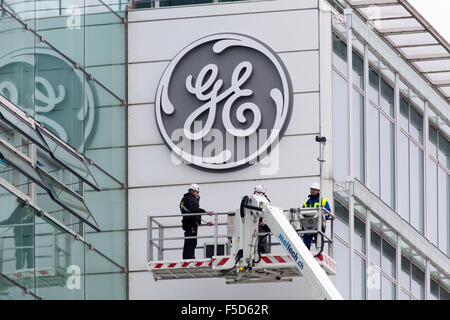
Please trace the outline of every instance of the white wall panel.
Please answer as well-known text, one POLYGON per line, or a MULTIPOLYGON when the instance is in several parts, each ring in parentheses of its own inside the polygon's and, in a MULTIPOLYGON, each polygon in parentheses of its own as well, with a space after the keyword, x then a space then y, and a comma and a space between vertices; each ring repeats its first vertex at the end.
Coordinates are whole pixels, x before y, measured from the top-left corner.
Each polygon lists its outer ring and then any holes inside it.
POLYGON ((281 53, 279 55, 289 72, 291 79, 294 93, 317 91, 319 90, 319 56, 318 51, 308 51, 306 52, 299 52, 281 53))
POLYGON ((311 293, 305 279, 301 278, 296 278, 293 282, 279 283, 245 284, 226 285, 224 279, 180 280, 174 280, 154 281, 152 274, 149 272, 133 272, 129 274, 130 280, 130 299, 188 299, 201 300, 218 299, 243 300, 247 299, 254 300, 274 299, 283 300, 302 299, 304 300, 312 298, 311 293), (201 281, 201 286, 198 285, 201 281))
POLYGON ((215 16, 236 14, 249 13, 260 13, 270 11, 303 10, 305 9, 318 8, 318 0, 304 0, 300 1, 286 0, 276 0, 266 1, 259 1, 256 6, 254 1, 233 3, 233 2, 218 3, 214 4, 172 7, 159 10, 134 10, 129 13, 129 21, 132 22, 154 20, 190 18, 201 16, 215 16))
MULTIPOLYGON (((234 210, 239 207, 241 197, 252 192, 254 186, 262 182, 266 187, 269 197, 274 205, 287 209, 293 207, 298 207, 306 201, 310 185, 314 182, 318 182, 319 176, 313 177, 242 181, 238 182, 218 183, 208 183, 200 184, 201 192, 201 207, 219 212, 226 212, 234 210)), ((178 206, 183 194, 187 191, 187 184, 181 184, 172 186, 139 188, 129 190, 129 229, 146 228, 146 217, 150 215, 154 216, 158 215, 175 214, 179 214, 179 208, 178 206)), ((325 195, 327 198, 331 195, 325 195)))
POLYGON ((155 97, 158 84, 163 72, 167 66, 169 61, 163 62, 143 63, 137 64, 128 64, 128 104, 148 103, 152 103, 155 101, 155 97))
POLYGON ((129 132, 128 141, 129 146, 139 145, 156 144, 162 144, 164 143, 157 127, 156 122, 155 115, 154 104, 146 104, 142 105, 129 106, 128 117, 129 132))
POLYGON ((129 24, 129 46, 133 48, 129 53, 128 61, 132 63, 137 62, 170 60, 187 45, 207 35, 225 32, 239 32, 254 37, 270 46, 275 52, 306 50, 318 49, 318 37, 317 10, 274 12, 255 14, 248 14, 228 16, 195 18, 177 20, 175 24, 173 20, 159 20, 129 24), (304 32, 301 37, 295 31, 309 30, 304 32), (285 30, 292 30, 286 33, 285 30))
MULTIPOLYGON (((260 162, 250 166, 242 170, 226 173, 205 171, 186 164, 175 164, 171 158, 171 153, 165 145, 156 145, 152 146, 130 147, 128 157, 128 175, 129 179, 128 184, 130 188, 146 186, 157 186, 184 183, 191 183, 192 181, 203 182, 212 182, 253 179, 263 178, 264 170, 270 168, 260 162)), ((287 136, 282 138, 279 143, 279 152, 278 157, 275 152, 270 154, 271 162, 275 171, 269 171, 275 173, 266 176, 267 178, 284 177, 309 176, 319 174, 319 167, 317 159, 319 149, 314 135, 308 135, 306 136, 287 136)))
POLYGON ((291 118, 285 133, 286 135, 319 133, 319 114, 320 116, 319 107, 319 93, 303 93, 301 94, 294 94, 294 101, 291 118))

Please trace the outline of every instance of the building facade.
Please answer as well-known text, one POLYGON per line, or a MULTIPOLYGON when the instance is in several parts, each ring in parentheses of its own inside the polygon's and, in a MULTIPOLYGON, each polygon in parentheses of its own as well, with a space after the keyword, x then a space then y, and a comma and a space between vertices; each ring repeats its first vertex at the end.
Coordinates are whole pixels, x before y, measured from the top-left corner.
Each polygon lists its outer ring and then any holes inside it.
MULTIPOLYGON (((449 113, 450 56, 448 44, 406 1, 270 0, 230 1, 86 1, 73 1, 4 1, 0 22, 4 46, 0 55, 0 95, 11 103, 35 120, 33 133, 41 123, 61 140, 57 147, 47 144, 51 160, 24 129, 3 120, 1 139, 1 187, 6 209, 0 220, 0 298, 13 299, 310 299, 313 295, 305 279, 296 277, 292 282, 226 285, 222 278, 156 281, 147 269, 147 216, 158 217, 173 227, 164 232, 165 251, 158 259, 181 260, 180 217, 161 217, 179 213, 179 201, 191 182, 201 185, 201 206, 216 212, 230 212, 239 207, 241 197, 252 192, 254 184, 265 184, 272 203, 285 209, 299 207, 306 201, 311 183, 320 182, 323 196, 327 198, 336 217, 333 232, 337 275, 332 278, 344 299, 449 299, 450 246, 449 113), (46 180, 42 184, 7 156, 7 146, 20 150, 36 172, 46 171, 59 181, 58 190, 46 180), (79 168, 58 152, 72 147, 90 175, 79 175, 79 168), (62 185, 77 195, 78 203, 60 200, 62 185), (328 138, 323 150, 316 140, 317 135, 328 138), (10 219, 34 211, 25 222, 10 219)), ((200 226, 196 255, 201 258, 215 228, 200 226)), ((227 234, 226 220, 218 217, 217 233, 227 234)))
POLYGON ((2 145, 1 192, 2 202, 0 251, 1 273, 0 296, 4 299, 127 299, 126 196, 126 111, 124 104, 126 97, 125 24, 120 11, 114 11, 101 1, 3 1, 0 20, 2 45, 1 54, 0 88, 2 97, 2 145), (41 141, 40 124, 62 140, 41 141), (39 168, 49 174, 43 183, 35 174, 39 168), (7 146, 14 148, 21 160, 7 153, 7 146), (26 113, 9 113, 15 109, 26 113))

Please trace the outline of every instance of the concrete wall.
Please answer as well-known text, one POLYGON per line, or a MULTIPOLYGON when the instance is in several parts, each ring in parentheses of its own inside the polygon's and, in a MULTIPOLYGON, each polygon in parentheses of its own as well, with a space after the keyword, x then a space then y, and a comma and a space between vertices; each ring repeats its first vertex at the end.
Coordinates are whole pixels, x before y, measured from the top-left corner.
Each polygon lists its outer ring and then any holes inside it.
MULTIPOLYGON (((146 270, 146 216, 178 213, 178 204, 189 183, 195 182, 201 185, 201 206, 218 212, 235 210, 239 205, 241 196, 250 192, 253 186, 260 183, 264 184, 273 203, 284 208, 296 207, 305 201, 311 182, 319 182, 318 147, 314 137, 320 133, 321 122, 319 108, 321 99, 327 101, 319 92, 320 83, 330 85, 319 78, 325 73, 319 70, 320 59, 331 60, 331 43, 326 46, 327 53, 319 54, 319 0, 278 0, 229 3, 130 11, 129 15, 128 34, 128 87, 129 97, 128 120, 129 235, 130 299, 156 299, 160 298, 191 299, 306 299, 311 297, 304 279, 295 279, 292 283, 246 284, 226 286, 223 279, 154 281, 151 274, 146 270), (279 144, 279 170, 274 174, 262 175, 263 164, 258 163, 241 170, 227 173, 203 171, 187 165, 175 165, 170 159, 171 154, 160 136, 155 119, 154 103, 157 86, 163 71, 173 57, 185 46, 204 36, 221 32, 236 32, 254 37, 270 46, 284 62, 292 79, 294 100, 292 116, 286 132, 279 144)), ((331 180, 324 185, 326 198, 331 198, 331 180)), ((181 251, 168 255, 174 259, 181 259, 181 251)), ((172 230, 171 235, 182 235, 182 229, 172 230)), ((322 119, 322 126, 329 124, 328 120, 322 119)), ((207 234, 206 228, 201 228, 199 233, 207 234)), ((332 173, 328 167, 327 174, 332 173)), ((327 34, 331 33, 330 25, 327 34)), ((199 250, 197 256, 202 257, 199 250)))

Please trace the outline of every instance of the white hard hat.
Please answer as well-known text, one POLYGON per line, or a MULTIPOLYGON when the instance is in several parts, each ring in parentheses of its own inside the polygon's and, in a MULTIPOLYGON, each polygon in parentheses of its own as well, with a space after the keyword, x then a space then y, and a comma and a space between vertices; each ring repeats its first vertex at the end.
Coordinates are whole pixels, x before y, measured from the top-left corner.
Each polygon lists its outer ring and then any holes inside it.
POLYGON ((318 183, 313 183, 310 188, 311 189, 315 189, 320 191, 320 184, 318 183))
POLYGON ((265 189, 264 185, 258 185, 254 187, 254 193, 260 193, 264 194, 266 193, 266 189, 265 189))
POLYGON ((200 192, 200 187, 196 184, 194 183, 190 185, 188 189, 189 190, 197 191, 200 192))

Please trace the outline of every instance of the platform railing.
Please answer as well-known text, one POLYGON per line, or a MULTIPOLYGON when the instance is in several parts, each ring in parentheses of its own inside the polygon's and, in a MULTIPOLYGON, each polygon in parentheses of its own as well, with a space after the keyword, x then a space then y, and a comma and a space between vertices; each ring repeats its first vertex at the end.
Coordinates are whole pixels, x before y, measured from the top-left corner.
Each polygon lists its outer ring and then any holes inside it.
MULTIPOLYGON (((156 252, 156 260, 160 261, 164 260, 164 253, 170 251, 181 251, 184 247, 176 246, 167 246, 166 241, 172 241, 190 239, 211 239, 214 247, 213 256, 217 255, 219 243, 220 239, 227 239, 226 249, 230 249, 234 230, 229 230, 229 225, 230 217, 235 217, 235 211, 231 212, 214 212, 210 215, 206 213, 174 214, 147 216, 147 262, 155 261, 154 258, 156 252), (185 236, 183 235, 166 237, 167 230, 174 229, 178 229, 183 232, 181 223, 173 224, 164 224, 162 221, 166 219, 181 219, 189 216, 211 217, 213 220, 213 225, 201 224, 198 228, 213 228, 212 234, 192 236, 185 236), (227 232, 219 234, 219 227, 227 226, 227 232), (220 222, 218 218, 227 216, 227 222, 220 222)), ((283 211, 298 234, 303 237, 306 234, 321 234, 324 244, 328 244, 327 252, 330 257, 333 257, 333 234, 334 236, 333 223, 335 216, 331 212, 324 208, 296 208, 283 211), (308 230, 301 228, 300 221, 300 217, 304 217, 309 214, 309 218, 314 218, 318 219, 318 229, 308 230), (324 233, 321 228, 322 223, 331 225, 326 227, 324 233), (328 219, 324 220, 326 214, 328 219)), ((259 232, 258 237, 269 236, 269 241, 263 245, 271 248, 274 246, 279 246, 279 243, 271 241, 272 232, 259 232)), ((317 253, 312 252, 315 256, 322 252, 322 249, 317 253)), ((201 246, 197 246, 196 249, 201 249, 201 246)))
MULTIPOLYGON (((234 212, 215 212, 210 215, 206 213, 173 214, 153 216, 148 216, 147 221, 147 237, 148 241, 147 246, 147 261, 153 261, 154 252, 156 247, 157 257, 158 260, 163 260, 164 256, 164 251, 180 250, 184 247, 172 247, 166 248, 163 241, 194 239, 212 239, 214 242, 214 255, 217 255, 218 239, 228 239, 232 235, 224 234, 218 234, 220 225, 224 226, 228 223, 219 223, 219 216, 223 216, 234 215, 234 212), (207 226, 210 227, 214 227, 214 231, 213 235, 194 236, 164 237, 164 230, 169 229, 182 229, 182 224, 170 225, 164 225, 159 221, 166 218, 181 218, 189 216, 210 216, 214 217, 214 222, 213 226, 207 226), (157 230, 157 238, 153 238, 153 230, 157 230)), ((202 224, 198 227, 204 227, 208 225, 202 224)))

